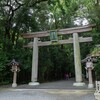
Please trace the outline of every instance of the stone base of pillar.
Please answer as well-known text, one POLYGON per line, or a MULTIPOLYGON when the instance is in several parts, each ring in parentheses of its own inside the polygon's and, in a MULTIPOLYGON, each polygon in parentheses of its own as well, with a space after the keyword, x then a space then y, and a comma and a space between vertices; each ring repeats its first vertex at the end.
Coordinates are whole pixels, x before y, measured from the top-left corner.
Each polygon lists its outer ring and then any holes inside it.
POLYGON ((14 83, 13 82, 12 87, 17 87, 17 85, 18 84, 14 83))
POLYGON ((39 85, 39 82, 30 82, 29 84, 30 86, 39 85))
POLYGON ((83 82, 77 82, 72 84, 74 85, 72 86, 85 86, 85 83, 83 82))
POLYGON ((88 88, 94 88, 94 85, 92 84, 88 84, 88 88))

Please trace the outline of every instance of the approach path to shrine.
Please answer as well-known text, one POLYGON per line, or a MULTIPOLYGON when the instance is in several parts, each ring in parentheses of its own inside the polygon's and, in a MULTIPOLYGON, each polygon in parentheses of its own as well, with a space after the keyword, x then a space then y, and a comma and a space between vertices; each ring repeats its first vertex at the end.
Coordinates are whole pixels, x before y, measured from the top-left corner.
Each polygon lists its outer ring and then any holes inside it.
POLYGON ((76 87, 72 86, 74 81, 73 79, 69 80, 65 80, 53 82, 43 83, 38 86, 30 86, 26 84, 27 85, 18 85, 18 87, 16 88, 11 88, 10 84, 9 86, 4 86, 0 87, 0 100, 95 100, 94 95, 94 93, 95 89, 90 89, 86 88, 88 87, 87 85, 83 87, 76 87))

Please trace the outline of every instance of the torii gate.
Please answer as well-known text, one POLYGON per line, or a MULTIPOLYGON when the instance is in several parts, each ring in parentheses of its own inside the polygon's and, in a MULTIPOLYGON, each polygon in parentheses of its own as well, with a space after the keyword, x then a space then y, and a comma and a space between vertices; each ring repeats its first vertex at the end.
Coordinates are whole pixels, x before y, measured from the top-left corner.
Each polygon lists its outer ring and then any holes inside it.
MULTIPOLYGON (((95 25, 88 25, 86 26, 78 27, 63 29, 61 29, 57 31, 58 35, 71 34, 73 34, 73 38, 68 39, 64 40, 58 40, 59 44, 64 44, 73 43, 74 51, 74 56, 75 70, 75 74, 76 82, 72 85, 77 86, 83 86, 86 84, 82 82, 82 73, 81 62, 80 51, 80 47, 79 42, 88 42, 92 41, 92 37, 79 37, 78 34, 79 33, 87 32, 92 30, 92 27, 95 25)), ((49 36, 50 36, 50 31, 44 31, 40 32, 36 32, 29 34, 31 33, 23 34, 22 33, 23 38, 32 39, 34 38, 34 42, 29 43, 25 46, 23 47, 33 47, 33 51, 32 64, 31 83, 30 81, 29 85, 39 85, 38 81, 37 83, 38 73, 38 48, 39 46, 43 46, 52 45, 52 41, 48 41, 44 42, 38 41, 39 40, 38 38, 49 36)))

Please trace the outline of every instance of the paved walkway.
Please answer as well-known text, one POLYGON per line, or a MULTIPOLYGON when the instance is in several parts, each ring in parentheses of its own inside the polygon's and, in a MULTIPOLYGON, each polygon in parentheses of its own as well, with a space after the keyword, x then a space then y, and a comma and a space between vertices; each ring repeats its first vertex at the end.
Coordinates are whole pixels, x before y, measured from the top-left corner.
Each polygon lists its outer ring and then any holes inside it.
MULTIPOLYGON (((88 89, 87 82, 86 83, 85 81, 86 85, 82 87, 77 87, 73 86, 73 84, 75 81, 73 78, 72 79, 66 80, 62 80, 53 82, 41 83, 40 85, 34 86, 30 86, 27 84, 22 85, 18 85, 16 89, 66 89, 69 90, 67 89, 72 90, 87 90, 88 89)), ((5 85, 0 88, 12 88, 11 85, 6 85, 5 87, 5 85)), ((91 89, 90 88, 90 90, 91 90, 91 89)))
POLYGON ((29 90, 19 89, 13 89, 11 90, 0 90, 0 100, 95 100, 94 98, 93 91, 79 91, 81 90, 73 91, 71 89, 71 91, 60 89, 35 89, 37 90, 33 89, 29 90))
POLYGON ((94 89, 87 89, 87 85, 83 87, 75 87, 71 85, 75 82, 74 81, 73 79, 69 80, 59 81, 47 83, 43 83, 38 86, 21 85, 20 85, 16 88, 11 88, 11 86, 2 86, 0 89, 0 100, 24 100, 22 99, 27 100, 95 100, 94 97, 94 89))

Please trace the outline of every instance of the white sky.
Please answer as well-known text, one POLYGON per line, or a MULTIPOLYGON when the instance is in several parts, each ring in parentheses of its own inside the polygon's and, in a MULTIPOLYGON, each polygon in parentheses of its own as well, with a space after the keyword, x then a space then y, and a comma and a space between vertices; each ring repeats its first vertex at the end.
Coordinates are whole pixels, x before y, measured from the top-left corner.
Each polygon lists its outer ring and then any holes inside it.
POLYGON ((85 25, 89 24, 88 20, 85 18, 80 19, 82 18, 76 18, 76 20, 74 22, 75 25, 85 25))

